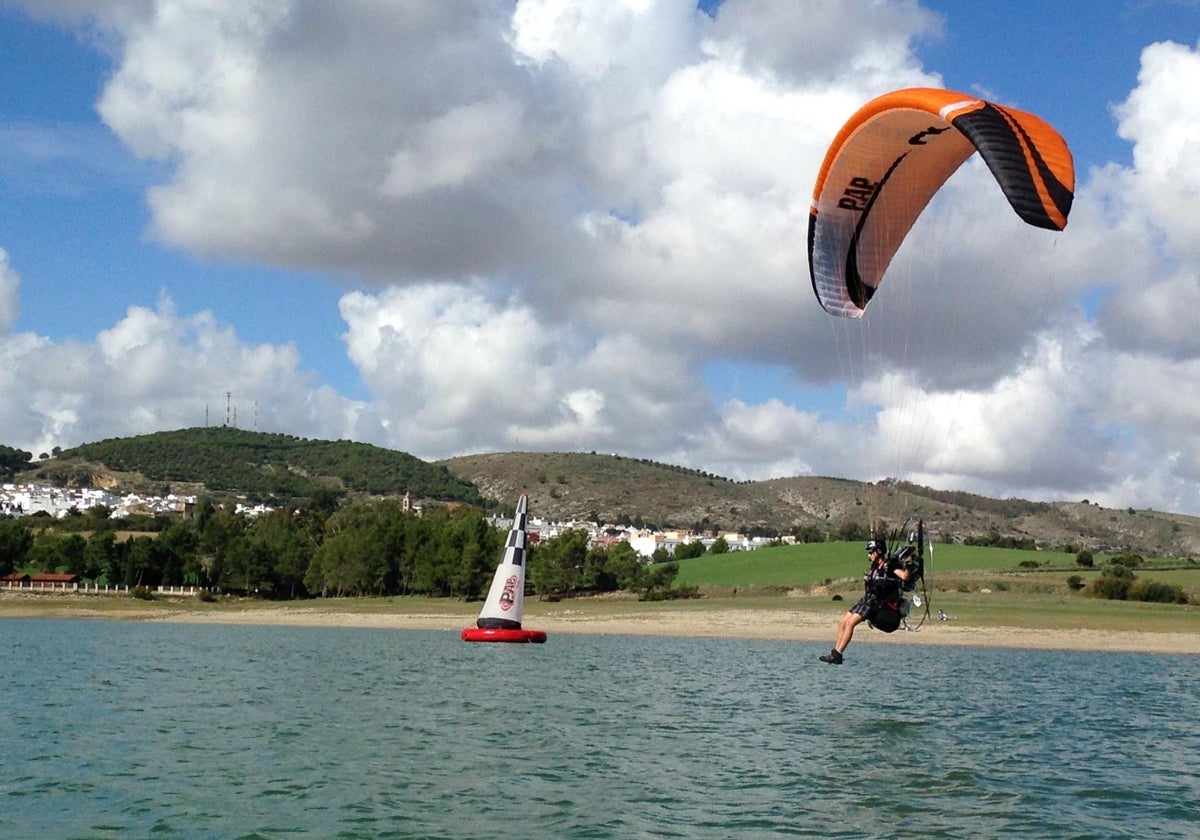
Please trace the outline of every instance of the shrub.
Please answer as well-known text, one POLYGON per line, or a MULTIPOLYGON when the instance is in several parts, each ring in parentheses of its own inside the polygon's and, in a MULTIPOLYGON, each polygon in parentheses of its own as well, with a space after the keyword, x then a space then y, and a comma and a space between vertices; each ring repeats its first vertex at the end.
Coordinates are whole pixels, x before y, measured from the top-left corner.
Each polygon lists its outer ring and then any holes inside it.
POLYGON ((1085 585, 1080 575, 1071 575, 1067 580, 1068 587, 1073 591, 1077 591, 1085 587, 1085 585))
POLYGON ((140 585, 134 587, 131 593, 133 597, 148 601, 156 599, 154 593, 149 587, 140 585))
POLYGON ((1145 602, 1162 603, 1188 604, 1188 597, 1180 586, 1154 581, 1137 580, 1130 585, 1126 595, 1128 600, 1145 602))
POLYGON ((1091 583, 1087 590, 1087 595, 1113 600, 1126 600, 1130 587, 1136 578, 1125 565, 1115 564, 1106 567, 1098 578, 1091 583))
POLYGON ((639 601, 652 602, 670 600, 690 599, 699 597, 699 588, 695 586, 680 586, 669 588, 655 588, 647 589, 639 595, 639 601))
POLYGON ((1078 566, 1088 568, 1092 568, 1094 565, 1094 558, 1092 552, 1086 549, 1082 549, 1077 552, 1075 560, 1078 566))
POLYGON ((1145 562, 1143 557, 1134 553, 1125 552, 1114 556, 1110 561, 1110 564, 1118 564, 1130 568, 1135 568, 1142 565, 1145 562))

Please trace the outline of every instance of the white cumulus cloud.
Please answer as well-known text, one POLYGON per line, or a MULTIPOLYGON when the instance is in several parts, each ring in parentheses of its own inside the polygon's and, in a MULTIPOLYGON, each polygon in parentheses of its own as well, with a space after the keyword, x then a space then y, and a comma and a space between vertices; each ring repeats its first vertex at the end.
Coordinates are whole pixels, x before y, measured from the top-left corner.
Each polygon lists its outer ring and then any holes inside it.
MULTIPOLYGON (((27 7, 74 21, 89 18, 115 63, 96 106, 108 126, 133 153, 163 162, 164 179, 148 191, 152 235, 165 245, 227 262, 327 272, 349 285, 340 305, 346 351, 367 393, 352 400, 313 380, 294 345, 250 345, 208 313, 177 313, 168 295, 155 309, 132 307, 121 321, 83 344, 5 332, 6 384, 31 396, 0 409, 0 422, 40 446, 191 424, 233 390, 243 427, 251 393, 264 426, 303 434, 353 437, 433 457, 491 449, 620 451, 746 478, 805 472, 874 479, 888 474, 999 495, 1035 494, 1200 511, 1198 409, 1182 393, 1200 354, 1190 315, 1200 298, 1200 179, 1195 168, 1200 54, 1194 44, 1149 44, 1110 129, 1132 145, 1132 165, 1101 162, 1081 170, 1071 224, 1061 235, 1033 230, 1013 217, 985 167, 973 160, 955 175, 912 231, 864 322, 833 323, 811 299, 805 255, 809 194, 828 141, 859 104, 893 87, 940 84, 940 75, 918 59, 920 43, 942 36, 942 20, 912 0, 859 4, 793 0, 726 0, 711 18, 688 0, 545 0, 377 3, 372 0, 169 0, 115 3, 61 1, 27 7), (789 392, 750 399, 716 397, 702 375, 712 363, 787 372, 789 392)), ((0 325, 12 325, 18 301, 15 270, 0 261, 0 325)))

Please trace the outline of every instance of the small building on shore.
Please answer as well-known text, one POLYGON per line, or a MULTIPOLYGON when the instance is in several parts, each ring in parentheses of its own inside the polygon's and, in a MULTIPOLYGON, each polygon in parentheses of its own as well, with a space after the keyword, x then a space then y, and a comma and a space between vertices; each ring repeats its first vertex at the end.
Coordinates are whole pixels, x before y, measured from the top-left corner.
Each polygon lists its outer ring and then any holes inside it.
POLYGON ((74 588, 81 582, 81 578, 78 574, 68 573, 39 573, 29 574, 14 572, 0 577, 0 585, 9 588, 31 588, 35 589, 74 588))

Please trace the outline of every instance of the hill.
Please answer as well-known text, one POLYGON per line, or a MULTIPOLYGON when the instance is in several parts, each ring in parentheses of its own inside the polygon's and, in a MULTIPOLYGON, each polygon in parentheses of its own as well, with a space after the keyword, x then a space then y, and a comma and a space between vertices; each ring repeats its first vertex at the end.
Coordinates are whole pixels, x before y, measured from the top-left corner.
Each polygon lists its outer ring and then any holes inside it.
POLYGON ((911 516, 923 518, 929 533, 942 542, 963 542, 967 537, 996 535, 1030 539, 1045 548, 1079 547, 1101 552, 1131 551, 1148 556, 1188 556, 1200 553, 1200 518, 1152 511, 1106 509, 1088 502, 1034 502, 1016 499, 998 500, 966 493, 941 491, 904 483, 866 483, 837 478, 795 477, 753 482, 736 482, 698 471, 614 455, 571 453, 501 453, 457 457, 437 462, 463 481, 471 482, 486 496, 510 505, 522 491, 530 495, 530 510, 545 518, 654 524, 751 532, 755 528, 785 532, 808 527, 827 535, 881 520, 895 528, 911 516))
POLYGON ((432 465, 409 454, 355 442, 313 440, 282 434, 261 433, 226 427, 200 427, 99 441, 67 450, 17 477, 21 480, 72 486, 86 485, 139 492, 158 491, 167 485, 176 493, 228 493, 255 499, 307 498, 319 494, 401 495, 407 492, 416 498, 483 504, 476 487, 451 475, 443 466, 432 465))
POLYGON ((1042 549, 1085 548, 1102 553, 1133 552, 1148 556, 1200 556, 1200 517, 1143 510, 1112 510, 1085 501, 1048 503, 986 497, 895 482, 867 483, 828 477, 795 477, 741 483, 697 470, 616 455, 576 453, 503 453, 463 456, 430 463, 402 452, 350 441, 326 441, 223 427, 185 429, 86 444, 63 452, 16 475, 14 479, 66 486, 94 486, 124 492, 230 495, 265 501, 333 494, 351 498, 410 494, 417 499, 511 508, 520 492, 529 493, 531 513, 543 518, 773 534, 793 532, 848 538, 880 519, 894 528, 910 517, 923 517, 929 534, 941 543, 991 535, 1033 542, 1042 549))

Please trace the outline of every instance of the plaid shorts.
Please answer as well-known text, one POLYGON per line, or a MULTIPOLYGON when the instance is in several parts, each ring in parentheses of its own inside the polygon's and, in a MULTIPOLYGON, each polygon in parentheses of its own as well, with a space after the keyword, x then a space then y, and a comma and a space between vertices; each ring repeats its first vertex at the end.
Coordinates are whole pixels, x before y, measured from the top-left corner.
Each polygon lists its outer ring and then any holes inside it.
POLYGON ((872 614, 876 612, 880 605, 879 601, 875 595, 864 595, 859 601, 849 608, 849 612, 860 616, 869 620, 872 614))

